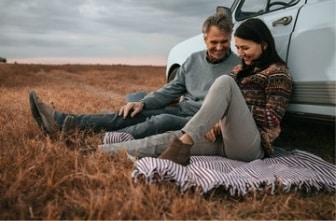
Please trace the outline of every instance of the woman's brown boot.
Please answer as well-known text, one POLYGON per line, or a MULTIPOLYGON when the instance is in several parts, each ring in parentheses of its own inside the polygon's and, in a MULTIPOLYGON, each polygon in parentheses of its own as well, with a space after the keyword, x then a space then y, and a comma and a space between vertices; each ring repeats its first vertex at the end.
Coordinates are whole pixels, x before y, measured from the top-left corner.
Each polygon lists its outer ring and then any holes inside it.
POLYGON ((180 139, 176 138, 175 137, 173 141, 170 145, 158 158, 161 159, 167 159, 172 161, 178 164, 185 166, 189 164, 190 156, 190 150, 192 146, 192 144, 187 144, 183 143, 180 139))

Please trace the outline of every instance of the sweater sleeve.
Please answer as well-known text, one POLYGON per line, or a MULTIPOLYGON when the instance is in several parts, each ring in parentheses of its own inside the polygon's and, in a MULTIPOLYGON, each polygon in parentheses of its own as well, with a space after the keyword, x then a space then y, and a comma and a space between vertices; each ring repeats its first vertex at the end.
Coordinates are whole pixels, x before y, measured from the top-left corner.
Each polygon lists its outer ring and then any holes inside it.
POLYGON ((186 90, 185 79, 185 72, 184 65, 182 65, 177 72, 176 77, 171 81, 156 91, 150 93, 142 99, 140 101, 144 103, 146 108, 147 109, 151 109, 160 108, 165 106, 176 100, 179 97, 184 94, 186 90))
POLYGON ((265 95, 265 107, 257 106, 253 106, 251 109, 252 112, 258 125, 262 125, 263 127, 272 128, 278 127, 284 115, 289 101, 292 89, 292 79, 286 69, 278 70, 273 72, 269 74, 264 91, 265 95))

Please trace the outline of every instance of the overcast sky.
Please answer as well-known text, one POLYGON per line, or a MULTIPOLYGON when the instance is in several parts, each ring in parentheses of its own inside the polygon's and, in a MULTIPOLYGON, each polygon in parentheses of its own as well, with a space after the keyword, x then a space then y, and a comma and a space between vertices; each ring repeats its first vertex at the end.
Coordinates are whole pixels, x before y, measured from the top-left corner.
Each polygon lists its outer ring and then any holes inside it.
POLYGON ((64 63, 115 63, 135 64, 139 63, 157 65, 164 65, 170 49, 179 42, 187 38, 201 33, 201 26, 206 17, 214 13, 217 6, 233 1, 221 0, 98 0, 0 0, 0 57, 6 57, 8 62, 13 62, 64 63))

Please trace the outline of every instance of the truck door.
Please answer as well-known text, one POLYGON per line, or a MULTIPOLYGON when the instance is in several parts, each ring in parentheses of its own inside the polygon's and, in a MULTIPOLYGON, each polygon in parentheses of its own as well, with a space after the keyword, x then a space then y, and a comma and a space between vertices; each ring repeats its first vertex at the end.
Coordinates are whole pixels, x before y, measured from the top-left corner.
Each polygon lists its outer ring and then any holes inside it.
POLYGON ((292 32, 294 28, 296 19, 299 11, 302 6, 305 2, 305 0, 241 0, 234 10, 233 14, 233 19, 235 22, 235 27, 238 27, 239 23, 240 23, 247 19, 252 17, 256 17, 264 21, 267 25, 272 33, 274 37, 277 49, 280 56, 287 62, 287 53, 289 40, 292 32))

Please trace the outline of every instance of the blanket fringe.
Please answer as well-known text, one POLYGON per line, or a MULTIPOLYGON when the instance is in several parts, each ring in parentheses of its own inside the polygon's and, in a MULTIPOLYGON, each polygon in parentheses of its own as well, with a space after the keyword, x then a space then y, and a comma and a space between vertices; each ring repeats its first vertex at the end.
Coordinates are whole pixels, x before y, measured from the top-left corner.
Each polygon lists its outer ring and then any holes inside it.
POLYGON ((263 191, 267 187, 269 187, 272 195, 280 186, 283 192, 289 192, 292 190, 302 190, 309 192, 314 189, 319 191, 323 189, 330 191, 336 191, 336 178, 335 180, 336 169, 335 165, 331 164, 316 156, 303 151, 296 150, 291 152, 287 152, 281 151, 275 156, 261 160, 256 160, 248 163, 229 159, 217 156, 192 156, 189 166, 182 166, 169 160, 146 157, 135 161, 135 168, 132 174, 133 181, 143 180, 147 183, 173 181, 183 192, 193 187, 200 188, 202 195, 215 188, 221 187, 228 191, 231 196, 243 196, 252 191, 263 191))

